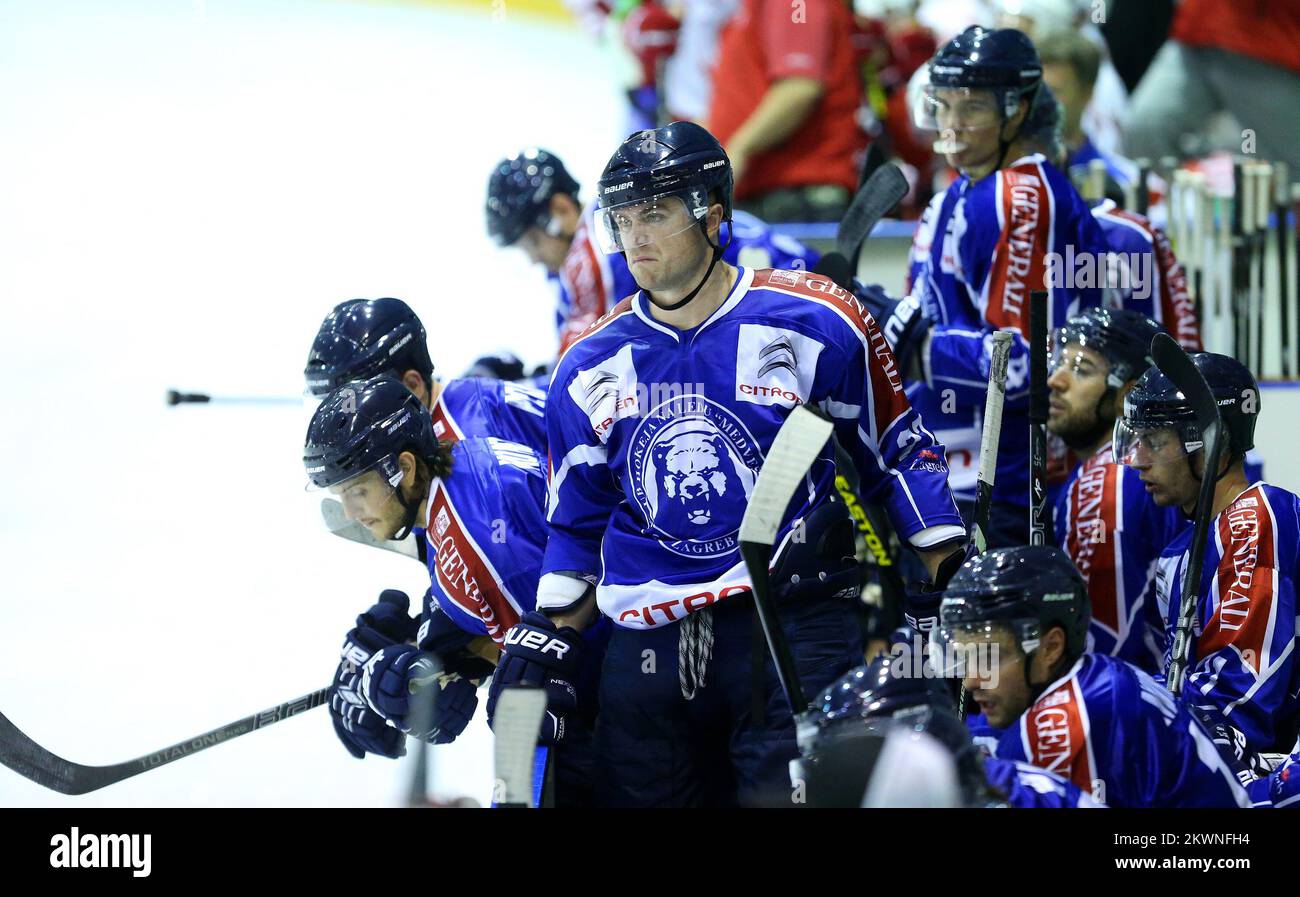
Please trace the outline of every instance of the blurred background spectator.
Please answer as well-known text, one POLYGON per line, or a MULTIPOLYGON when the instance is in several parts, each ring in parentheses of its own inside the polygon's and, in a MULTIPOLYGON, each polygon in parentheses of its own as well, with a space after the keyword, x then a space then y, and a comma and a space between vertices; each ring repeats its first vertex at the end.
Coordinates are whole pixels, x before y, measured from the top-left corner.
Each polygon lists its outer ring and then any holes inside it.
POLYGON ((1107 179, 1120 189, 1133 183, 1138 175, 1136 165, 1116 153, 1099 149, 1084 124, 1084 114, 1093 95, 1093 90, 1103 58, 1103 50, 1097 44, 1074 31, 1056 31, 1048 34, 1036 43, 1043 69, 1043 78, 1061 106, 1062 138, 1066 152, 1066 169, 1076 184, 1086 175, 1091 161, 1101 159, 1106 167, 1107 179))
POLYGON ((1129 155, 1156 158, 1168 155, 1185 157, 1223 149, 1285 161, 1294 172, 1300 164, 1300 151, 1296 143, 1296 112, 1300 107, 1300 3, 1295 0, 1185 0, 1177 6, 1171 31, 1135 91, 1124 124, 1124 146, 1129 155), (1233 146, 1217 146, 1206 130, 1216 113, 1230 112, 1240 129, 1233 146), (1243 145, 1248 129, 1257 139, 1253 146, 1243 145))
POLYGON ((851 40, 854 24, 850 5, 843 0, 744 0, 722 33, 713 75, 712 96, 706 125, 725 146, 736 174, 736 205, 766 221, 836 221, 841 217, 858 182, 857 157, 867 140, 855 120, 863 92, 851 40))

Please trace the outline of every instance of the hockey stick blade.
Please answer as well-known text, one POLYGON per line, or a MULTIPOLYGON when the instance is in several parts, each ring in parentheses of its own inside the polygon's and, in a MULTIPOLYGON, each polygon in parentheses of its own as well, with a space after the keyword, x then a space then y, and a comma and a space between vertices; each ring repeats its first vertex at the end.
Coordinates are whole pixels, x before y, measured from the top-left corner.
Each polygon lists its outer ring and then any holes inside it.
POLYGON ((769 566, 774 543, 781 526, 785 512, 796 491, 832 434, 833 424, 800 405, 786 419, 768 451, 743 517, 739 532, 741 553, 751 578, 756 610, 784 692, 795 719, 797 737, 802 747, 806 733, 804 728, 808 706, 791 653, 772 601, 769 578, 769 566))
POLYGON ((536 807, 533 788, 535 759, 539 733, 546 709, 546 693, 543 689, 522 687, 505 688, 497 702, 493 722, 495 776, 493 798, 496 807, 536 807))
POLYGON ((1187 570, 1183 580, 1177 627, 1166 674, 1166 684, 1175 696, 1181 693, 1187 668, 1193 663, 1193 620, 1199 595, 1201 572, 1207 545, 1217 471, 1223 450, 1222 425, 1218 405, 1210 388, 1188 355, 1169 334, 1159 333, 1153 339, 1151 347, 1152 357, 1156 364, 1191 405, 1201 431, 1205 464, 1201 480, 1187 570))
POLYGON ((836 240, 836 249, 849 263, 855 274, 859 254, 863 243, 877 223, 905 198, 910 188, 905 176, 895 164, 886 162, 873 172, 854 197, 841 221, 836 240))
POLYGON ((326 702, 329 691, 327 687, 133 760, 109 766, 88 766, 65 760, 42 747, 20 730, 4 715, 0 713, 0 764, 45 787, 63 794, 80 795, 108 786, 309 710, 326 702))

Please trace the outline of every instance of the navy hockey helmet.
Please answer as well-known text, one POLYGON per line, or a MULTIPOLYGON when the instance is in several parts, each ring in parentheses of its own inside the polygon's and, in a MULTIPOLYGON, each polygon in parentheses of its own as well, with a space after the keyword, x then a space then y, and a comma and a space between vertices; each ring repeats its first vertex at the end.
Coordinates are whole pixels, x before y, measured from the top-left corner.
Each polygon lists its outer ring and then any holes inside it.
POLYGON ((690 226, 697 222, 703 227, 713 190, 723 208, 723 221, 732 219, 733 178, 730 160, 719 141, 706 129, 695 123, 678 121, 657 129, 639 131, 629 136, 614 153, 603 172, 598 185, 598 236, 606 252, 616 252, 625 249, 614 217, 617 209, 678 196, 685 204, 690 226))
POLYGON ((324 319, 313 342, 304 372, 308 393, 320 398, 345 383, 387 373, 399 376, 407 370, 415 370, 430 381, 434 367, 429 354, 425 329, 419 319, 406 303, 396 297, 369 300, 355 299, 341 303, 324 319))
POLYGON ((1003 124, 1015 114, 1022 98, 1030 102, 1027 120, 1020 126, 1023 132, 1039 138, 1046 136, 1044 129, 1058 126, 1047 98, 1035 104, 1042 82, 1042 64, 1029 37, 1014 28, 989 29, 978 26, 971 26, 942 46, 928 64, 928 82, 913 107, 914 123, 923 130, 943 131, 953 127, 971 129, 1003 124), (977 113, 960 125, 948 121, 942 112, 950 107, 950 102, 939 97, 937 90, 961 90, 969 95, 979 91, 992 90, 997 100, 996 115, 985 121, 977 113))
POLYGON ((482 377, 510 381, 523 380, 525 375, 523 362, 514 353, 506 351, 482 356, 475 360, 462 376, 467 377, 482 377))
POLYGON ((1085 651, 1091 612, 1086 583, 1071 559, 1061 549, 1042 545, 992 549, 967 561, 950 580, 940 606, 940 626, 935 638, 949 656, 959 656, 962 652, 953 642, 970 640, 972 634, 989 637, 994 626, 1008 627, 1027 656, 1039 646, 1043 634, 1056 625, 1065 631, 1067 656, 1071 662, 1085 651))
POLYGON ((500 162, 489 178, 486 205, 486 220, 488 233, 500 247, 513 245, 531 227, 547 228, 551 220, 550 201, 557 194, 569 195, 577 205, 580 185, 569 173, 559 158, 546 150, 530 148, 500 162))
POLYGON ((1118 389, 1137 379, 1154 364, 1150 347, 1155 334, 1166 332, 1163 326, 1139 312, 1129 309, 1093 307, 1070 319, 1053 334, 1049 369, 1055 371, 1063 364, 1071 362, 1066 349, 1072 344, 1097 351, 1109 363, 1108 386, 1118 389))
POLYGON ((427 462, 436 457, 438 446, 429 412, 399 380, 389 376, 378 377, 346 383, 328 394, 313 414, 306 434, 303 459, 311 488, 326 489, 375 469, 395 489, 402 478, 396 457, 406 450, 427 462))
MULTIPOLYGON (((1203 448, 1203 436, 1191 404, 1159 368, 1152 366, 1125 397, 1123 417, 1115 423, 1113 451, 1116 462, 1132 464, 1144 455, 1162 461, 1184 454, 1191 455, 1203 448), (1163 433, 1170 430, 1177 436, 1177 444, 1171 446, 1163 433)), ((1214 394, 1224 428, 1229 435, 1228 455, 1239 460, 1254 446, 1254 433, 1260 410, 1260 392, 1256 379, 1245 365, 1230 356, 1198 351, 1188 355, 1214 394)))
POLYGON ((861 746, 899 730, 928 734, 938 740, 952 755, 967 802, 973 802, 986 785, 981 757, 966 728, 953 711, 951 695, 905 642, 888 655, 881 654, 868 664, 850 671, 830 686, 813 704, 811 715, 816 727, 802 769, 809 783, 811 802, 817 805, 859 805, 873 770, 864 756, 860 762, 848 764, 834 760, 846 745, 860 754, 861 746), (822 766, 829 774, 833 770, 836 781, 825 781, 822 766))
POLYGON ((1042 67, 1038 54, 1029 37, 1019 30, 1009 28, 989 29, 979 26, 970 26, 939 49, 930 62, 930 83, 935 86, 965 88, 988 88, 1009 91, 1018 96, 1025 95, 1038 87, 1042 78, 1042 67))

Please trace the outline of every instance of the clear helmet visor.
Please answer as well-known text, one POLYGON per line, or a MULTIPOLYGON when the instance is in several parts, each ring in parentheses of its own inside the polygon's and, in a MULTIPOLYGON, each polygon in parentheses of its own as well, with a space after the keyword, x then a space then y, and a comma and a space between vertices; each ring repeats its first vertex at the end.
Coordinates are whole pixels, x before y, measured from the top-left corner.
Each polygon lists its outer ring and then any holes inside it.
POLYGON ((1148 467, 1179 460, 1202 449, 1204 444, 1199 430, 1194 423, 1182 421, 1134 423, 1122 418, 1116 421, 1112 441, 1112 453, 1114 462, 1130 466, 1148 467))
POLYGON ((1052 337, 1049 349, 1048 370, 1049 376, 1062 370, 1068 373, 1074 378, 1083 380, 1104 379, 1109 387, 1121 388, 1125 382, 1112 373, 1109 361, 1096 350, 1090 349, 1072 338, 1067 339, 1064 331, 1058 330, 1052 337))
MULTIPOLYGON (((915 95, 912 106, 913 124, 920 130, 937 132, 934 148, 939 154, 951 154, 962 151, 971 143, 974 135, 1001 128, 1008 115, 1005 106, 1011 92, 985 88, 947 87, 925 84, 915 95)), ((1016 111, 1012 105, 1011 115, 1016 111)))
POLYGON ((309 482, 306 491, 312 514, 332 533, 365 542, 390 540, 401 528, 407 513, 397 490, 406 478, 393 455, 388 455, 360 473, 328 485, 309 482))
POLYGON ((684 194, 678 193, 662 195, 647 199, 628 202, 597 209, 594 216, 597 241, 603 252, 610 254, 631 251, 638 247, 657 243, 693 228, 707 216, 709 204, 706 191, 694 189, 684 194))
POLYGON ((1039 646, 1039 624, 1037 620, 1008 621, 942 624, 932 635, 929 648, 931 663, 939 675, 945 678, 978 679, 984 688, 996 688, 1002 665, 1021 656, 1005 650, 1006 633, 1010 630, 1025 655, 1039 646))

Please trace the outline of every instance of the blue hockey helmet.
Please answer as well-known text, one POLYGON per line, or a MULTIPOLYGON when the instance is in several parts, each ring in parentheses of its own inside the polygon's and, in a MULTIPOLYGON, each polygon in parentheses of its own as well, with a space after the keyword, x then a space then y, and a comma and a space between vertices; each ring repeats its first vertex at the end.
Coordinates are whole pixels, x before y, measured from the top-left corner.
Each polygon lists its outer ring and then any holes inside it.
MULTIPOLYGON (((1192 454, 1204 448, 1203 436, 1191 403, 1159 368, 1152 366, 1125 397, 1123 417, 1116 421, 1113 442, 1114 459, 1119 463, 1134 464, 1144 457, 1159 461, 1192 454)), ((1248 368, 1232 357, 1199 351, 1188 355, 1204 378, 1216 400, 1224 428, 1229 436, 1228 457, 1240 459, 1254 446, 1254 433, 1260 410, 1260 393, 1257 381, 1248 368)))
POLYGON ((530 227, 545 228, 550 224, 550 200, 557 194, 568 195, 577 204, 580 187, 578 182, 571 176, 558 156, 543 149, 530 148, 500 162, 489 178, 486 205, 486 220, 488 233, 498 245, 505 247, 516 243, 530 227))
POLYGON ((405 371, 414 370, 430 381, 434 367, 428 351, 426 332, 420 320, 405 302, 394 297, 369 300, 355 299, 340 303, 324 319, 313 342, 304 372, 308 393, 320 398, 348 381, 364 379, 387 373, 400 377, 405 371))
POLYGON ((1042 64, 1032 42, 1023 32, 1009 28, 993 29, 971 26, 942 46, 928 64, 928 82, 912 107, 914 123, 923 130, 944 131, 955 127, 963 130, 1001 125, 1015 114, 1022 98, 1030 103, 1028 117, 1039 130, 1034 136, 1040 137, 1052 111, 1044 101, 1035 112, 1035 98, 1042 84, 1042 64), (956 107, 955 97, 941 97, 938 91, 957 91, 969 98, 981 91, 992 91, 997 102, 985 119, 977 105, 966 111, 956 107), (953 116, 962 120, 958 123, 948 120, 953 116))
POLYGON ((733 178, 730 160, 719 141, 703 127, 692 122, 677 121, 660 128, 633 133, 616 150, 602 173, 598 187, 597 237, 604 251, 611 253, 623 251, 625 233, 619 226, 633 206, 643 213, 638 223, 646 226, 656 239, 671 236, 698 224, 703 231, 712 193, 723 208, 723 222, 732 219, 733 178), (685 206, 685 216, 667 201, 674 198, 685 206), (653 222, 647 215, 658 215, 653 222))
POLYGON ((1109 365, 1107 386, 1118 389, 1137 379, 1155 364, 1150 349, 1155 334, 1166 332, 1163 326, 1137 311, 1129 309, 1093 307, 1070 319, 1053 334, 1049 369, 1055 371, 1064 364, 1078 365, 1078 358, 1071 359, 1067 350, 1071 344, 1097 351, 1109 365))
POLYGON ((967 805, 975 803, 986 785, 981 755, 953 708, 953 699, 924 659, 915 656, 908 642, 895 645, 892 654, 879 655, 867 665, 855 668, 831 685, 814 703, 811 713, 816 728, 801 768, 809 782, 810 797, 818 805, 859 806, 870 777, 873 742, 897 731, 924 733, 936 739, 952 756, 967 805), (859 762, 845 762, 845 753, 858 755, 859 762))
POLYGON ((1057 625, 1065 632, 1067 659, 1071 662, 1084 653, 1091 616, 1090 600, 1084 579, 1069 556, 1059 548, 1047 546, 1022 546, 992 549, 965 562, 949 582, 940 605, 940 627, 933 637, 942 656, 961 658, 965 651, 957 644, 992 639, 994 627, 1007 627, 1027 656, 1040 646, 1042 636, 1057 625))

